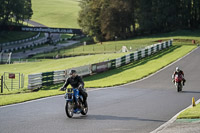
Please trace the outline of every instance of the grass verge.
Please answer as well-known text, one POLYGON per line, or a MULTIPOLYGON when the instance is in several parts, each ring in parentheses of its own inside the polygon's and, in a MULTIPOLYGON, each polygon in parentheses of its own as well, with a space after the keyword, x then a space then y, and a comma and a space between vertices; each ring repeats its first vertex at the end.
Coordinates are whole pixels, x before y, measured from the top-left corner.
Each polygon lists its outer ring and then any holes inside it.
POLYGON ((79 5, 79 1, 75 0, 32 0, 32 4, 33 12, 32 20, 36 21, 49 27, 53 27, 68 28, 79 28, 77 21, 78 15, 78 13, 80 9, 79 5))
POLYGON ((200 119, 200 104, 198 104, 194 107, 189 108, 181 113, 177 118, 178 119, 200 119))
MULTIPOLYGON (((88 87, 101 87, 112 86, 127 83, 135 80, 140 79, 162 68, 172 62, 183 56, 196 47, 194 46, 187 45, 183 45, 181 46, 174 46, 167 50, 168 51, 163 51, 155 55, 137 62, 134 62, 128 65, 112 70, 100 74, 85 78, 84 79, 86 85, 86 89, 88 87), (133 75, 134 72, 134 77, 133 75)), ((48 87, 38 91, 38 92, 20 94, 6 95, 0 95, 0 106, 10 104, 22 102, 26 101, 40 98, 55 95, 63 94, 65 92, 61 92, 57 89, 62 85, 55 85, 57 86, 48 87)))
POLYGON ((21 40, 35 36, 39 33, 35 32, 24 32, 10 31, 1 31, 0 34, 0 43, 4 43, 8 42, 21 40))

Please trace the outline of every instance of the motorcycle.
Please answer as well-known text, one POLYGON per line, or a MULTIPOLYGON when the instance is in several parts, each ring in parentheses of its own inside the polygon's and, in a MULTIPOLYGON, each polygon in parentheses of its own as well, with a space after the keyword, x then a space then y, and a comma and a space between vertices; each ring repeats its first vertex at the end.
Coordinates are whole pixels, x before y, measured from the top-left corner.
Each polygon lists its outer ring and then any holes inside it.
POLYGON ((175 74, 174 78, 172 79, 174 79, 174 83, 177 89, 177 93, 178 92, 182 91, 183 85, 183 75, 181 74, 175 74))
POLYGON ((65 100, 66 98, 66 103, 65 107, 66 115, 70 118, 74 117, 73 116, 73 114, 79 114, 81 113, 82 115, 86 115, 88 111, 88 107, 87 100, 85 104, 83 104, 83 99, 82 95, 79 94, 79 90, 75 88, 71 89, 72 88, 68 88, 67 90, 66 88, 65 100))

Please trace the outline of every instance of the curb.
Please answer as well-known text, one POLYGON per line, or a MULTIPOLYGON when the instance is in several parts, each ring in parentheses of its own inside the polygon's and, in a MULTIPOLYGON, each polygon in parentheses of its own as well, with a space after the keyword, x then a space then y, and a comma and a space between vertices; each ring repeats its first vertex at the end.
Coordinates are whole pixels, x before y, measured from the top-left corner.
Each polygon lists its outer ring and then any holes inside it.
MULTIPOLYGON (((178 113, 167 122, 162 125, 153 131, 149 133, 155 133, 162 132, 162 130, 166 129, 168 127, 172 124, 174 123, 172 122, 175 122, 177 118, 178 115, 187 109, 192 107, 192 105, 190 105, 190 106, 184 109, 178 113)), ((200 103, 200 99, 194 103, 196 103, 196 104, 200 103)))

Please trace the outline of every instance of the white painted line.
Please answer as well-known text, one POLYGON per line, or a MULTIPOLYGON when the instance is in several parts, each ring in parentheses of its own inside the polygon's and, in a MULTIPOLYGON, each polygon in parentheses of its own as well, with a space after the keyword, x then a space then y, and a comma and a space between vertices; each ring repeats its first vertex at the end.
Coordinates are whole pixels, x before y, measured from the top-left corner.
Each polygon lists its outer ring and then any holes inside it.
MULTIPOLYGON (((192 105, 190 105, 190 106, 186 108, 178 113, 167 122, 162 125, 153 131, 149 133, 156 133, 163 132, 161 131, 165 129, 172 124, 176 119, 180 113, 181 113, 187 109, 192 107, 192 105)), ((200 103, 200 99, 194 103, 196 103, 196 104, 200 103)))
MULTIPOLYGON (((139 82, 140 82, 153 76, 163 70, 169 67, 182 59, 189 55, 193 52, 199 48, 197 46, 197 48, 193 50, 189 53, 179 59, 163 68, 156 72, 142 79, 129 83, 122 85, 112 87, 100 88, 93 89, 88 91, 88 92, 93 91, 103 90, 112 88, 116 88, 132 84, 139 82)), ((18 105, 21 105, 34 102, 48 99, 58 97, 63 96, 63 94, 61 95, 53 96, 39 99, 28 101, 20 103, 13 104, 9 105, 1 106, 0 109, 3 108, 10 107, 18 105)))

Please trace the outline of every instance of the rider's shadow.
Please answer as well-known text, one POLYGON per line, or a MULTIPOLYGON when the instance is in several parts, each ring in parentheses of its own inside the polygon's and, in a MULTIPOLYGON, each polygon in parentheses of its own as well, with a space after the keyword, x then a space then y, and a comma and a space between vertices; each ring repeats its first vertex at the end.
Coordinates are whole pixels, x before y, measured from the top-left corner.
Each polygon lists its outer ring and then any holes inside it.
POLYGON ((182 93, 195 93, 193 94, 197 93, 200 93, 200 91, 182 91, 182 93))
POLYGON ((135 117, 128 117, 118 116, 104 115, 85 115, 87 116, 73 117, 73 119, 90 120, 113 120, 128 121, 126 120, 131 121, 143 121, 158 122, 165 122, 167 121, 160 120, 146 119, 135 117))

